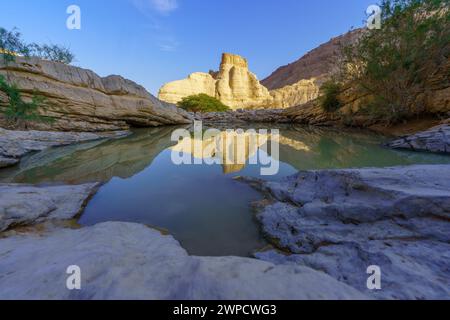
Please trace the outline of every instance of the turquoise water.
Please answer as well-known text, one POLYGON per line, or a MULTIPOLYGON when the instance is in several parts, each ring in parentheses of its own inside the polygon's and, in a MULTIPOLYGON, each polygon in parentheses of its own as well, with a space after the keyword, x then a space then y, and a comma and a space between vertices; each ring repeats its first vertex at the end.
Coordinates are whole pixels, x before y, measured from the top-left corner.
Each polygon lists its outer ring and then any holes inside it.
MULTIPOLYGON (((171 149, 175 144, 170 139, 173 127, 151 129, 140 129, 127 138, 109 141, 99 141, 49 150, 26 157, 17 168, 0 171, 0 181, 7 182, 52 184, 57 183, 77 184, 101 180, 104 184, 88 205, 79 222, 84 226, 106 221, 118 221, 137 222, 168 230, 191 254, 213 256, 233 255, 246 256, 266 245, 251 210, 251 203, 261 199, 261 195, 246 185, 232 179, 237 176, 247 176, 260 177, 260 165, 232 166, 210 165, 174 165, 171 160, 171 149)), ((450 163, 449 156, 390 150, 380 146, 387 138, 358 131, 323 130, 294 126, 280 126, 280 150, 279 154, 280 168, 278 175, 262 177, 266 179, 278 179, 301 170, 312 169, 379 167, 400 165, 450 163)))

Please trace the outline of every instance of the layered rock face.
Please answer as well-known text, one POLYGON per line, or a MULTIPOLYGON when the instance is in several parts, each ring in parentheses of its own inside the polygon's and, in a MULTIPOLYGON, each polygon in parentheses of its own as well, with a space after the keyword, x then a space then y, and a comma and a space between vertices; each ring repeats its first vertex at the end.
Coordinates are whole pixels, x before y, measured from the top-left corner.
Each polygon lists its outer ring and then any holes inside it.
MULTIPOLYGON (((92 71, 68 65, 32 58, 17 58, 16 62, 5 65, 3 61, 0 62, 0 74, 4 76, 8 82, 16 84, 25 100, 30 98, 35 93, 46 98, 45 108, 41 108, 41 113, 54 119, 54 123, 33 123, 29 128, 44 130, 71 131, 106 131, 127 129, 131 126, 154 126, 187 123, 191 122, 189 114, 174 106, 160 101, 151 95, 141 86, 131 81, 115 75, 102 78, 92 71)), ((0 102, 5 102, 6 97, 0 95, 0 102)))
POLYGON ((446 153, 450 154, 450 124, 444 124, 419 133, 401 138, 387 143, 387 146, 392 148, 399 149, 405 149, 419 151, 424 151, 438 153, 446 153))
POLYGON ((319 96, 320 85, 318 79, 312 78, 313 79, 302 80, 292 85, 288 85, 284 87, 270 91, 273 98, 272 106, 276 108, 287 108, 303 104, 315 99, 319 96))
POLYGON ((215 73, 193 73, 186 79, 172 82, 165 85, 160 89, 159 95, 159 99, 171 103, 178 103, 184 97, 201 93, 207 94, 216 98, 233 109, 266 107, 271 105, 273 99, 268 90, 260 84, 256 76, 248 70, 248 61, 240 56, 225 53, 223 54, 219 72, 215 73))

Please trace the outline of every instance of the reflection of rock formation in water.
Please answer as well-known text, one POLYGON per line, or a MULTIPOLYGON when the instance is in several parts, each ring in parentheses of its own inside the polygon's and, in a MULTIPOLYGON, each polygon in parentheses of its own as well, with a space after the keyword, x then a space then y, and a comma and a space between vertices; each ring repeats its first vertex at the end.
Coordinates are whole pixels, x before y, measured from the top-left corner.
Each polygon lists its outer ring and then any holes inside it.
POLYGON ((152 129, 138 130, 132 136, 120 140, 83 144, 71 147, 54 149, 34 155, 24 160, 18 169, 7 171, 8 176, 1 180, 10 182, 56 182, 81 183, 95 181, 109 181, 112 177, 128 178, 141 171, 151 164, 155 157, 173 144, 170 140, 170 135, 174 128, 166 127, 152 129))
MULTIPOLYGON (((97 141, 51 149, 25 157, 18 166, 0 170, 0 182, 17 182, 34 183, 51 182, 82 183, 96 181, 108 181, 113 177, 128 178, 148 167, 156 156, 166 149, 174 145, 171 141, 171 134, 174 128, 169 127, 137 130, 132 136, 120 140, 106 141, 97 141)), ((279 160, 299 170, 334 168, 404 165, 410 163, 429 163, 427 156, 420 153, 414 154, 379 148, 381 137, 352 130, 334 130, 288 125, 278 125, 274 128, 280 129, 279 144, 279 154, 272 152, 271 144, 266 143, 274 138, 269 135, 260 134, 256 144, 250 148, 249 141, 245 141, 240 157, 241 161, 237 162, 233 153, 228 152, 219 159, 230 159, 236 161, 224 162, 223 169, 224 173, 240 172, 252 160, 258 159, 258 150, 263 149, 274 160, 279 160)), ((193 157, 203 160, 217 154, 213 139, 202 141, 198 150, 210 150, 204 156, 202 152, 194 151, 193 157)), ((172 150, 185 150, 191 155, 191 145, 186 141, 176 146, 172 150)), ((256 131, 264 129, 264 125, 254 125, 256 131)), ((260 153, 265 157, 265 152, 260 153)), ((243 130, 249 130, 244 126, 243 130)))
POLYGON ((248 159, 255 156, 259 148, 267 143, 269 135, 253 134, 246 132, 240 134, 235 132, 231 133, 223 131, 213 136, 200 138, 194 137, 184 137, 176 146, 172 147, 172 151, 191 156, 197 159, 208 160, 217 164, 221 164, 223 168, 223 173, 230 173, 237 172, 245 168, 248 159))
POLYGON ((218 132, 213 136, 195 137, 185 137, 175 146, 171 148, 174 151, 183 154, 187 154, 197 159, 207 160, 222 165, 224 173, 231 173, 238 172, 245 168, 248 162, 256 164, 257 159, 265 154, 269 154, 273 160, 279 160, 278 152, 273 152, 274 142, 279 145, 286 145, 297 151, 310 151, 309 147, 299 140, 294 140, 270 131, 265 133, 258 131, 252 131, 248 130, 241 133, 234 131, 230 132, 224 131, 218 132), (263 153, 257 153, 262 149, 263 153))

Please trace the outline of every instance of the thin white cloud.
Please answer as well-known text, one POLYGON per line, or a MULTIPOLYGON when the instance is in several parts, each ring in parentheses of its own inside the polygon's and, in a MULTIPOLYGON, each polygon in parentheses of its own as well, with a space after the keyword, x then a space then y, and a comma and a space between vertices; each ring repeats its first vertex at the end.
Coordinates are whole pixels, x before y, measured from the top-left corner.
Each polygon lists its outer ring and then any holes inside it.
POLYGON ((177 0, 150 0, 155 10, 161 13, 169 13, 177 9, 178 8, 178 4, 177 0))
POLYGON ((132 2, 136 8, 137 8, 142 12, 146 14, 150 12, 155 12, 159 14, 166 15, 174 11, 178 8, 178 0, 132 0, 132 2))
POLYGON ((177 51, 178 47, 179 47, 180 43, 174 39, 164 39, 158 43, 158 48, 162 51, 169 52, 173 52, 177 51))

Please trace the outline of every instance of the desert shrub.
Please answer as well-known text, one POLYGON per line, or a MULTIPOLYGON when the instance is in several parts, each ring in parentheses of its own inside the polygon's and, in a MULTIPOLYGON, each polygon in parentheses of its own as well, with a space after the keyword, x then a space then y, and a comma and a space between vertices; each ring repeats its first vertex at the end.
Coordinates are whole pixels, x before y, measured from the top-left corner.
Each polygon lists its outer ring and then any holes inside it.
POLYGON ((69 64, 73 62, 75 58, 74 54, 66 47, 55 45, 46 45, 48 44, 41 45, 34 43, 28 44, 23 40, 20 32, 16 29, 9 31, 0 27, 0 53, 3 57, 5 63, 13 62, 17 56, 32 57, 36 57, 47 60, 69 64))
POLYGON ((43 107, 45 103, 45 98, 34 93, 31 102, 26 102, 23 100, 19 90, 16 85, 7 83, 4 77, 0 74, 0 90, 6 97, 6 101, 2 101, 2 107, 0 108, 0 112, 3 113, 7 121, 13 126, 25 125, 30 122, 51 122, 54 120, 49 117, 45 117, 39 114, 39 108, 43 107))
POLYGON ((418 113, 422 111, 421 101, 417 101, 418 94, 427 90, 427 81, 439 67, 444 65, 450 56, 450 11, 448 5, 448 0, 382 0, 381 4, 382 12, 381 30, 366 30, 359 41, 343 48, 343 65, 341 74, 344 81, 358 84, 360 90, 365 94, 371 95, 374 99, 364 112, 387 122, 395 122, 418 113))
POLYGON ((341 84, 331 80, 324 83, 321 87, 321 91, 320 104, 324 111, 329 112, 334 112, 338 110, 342 105, 338 97, 341 90, 341 84))
POLYGON ((183 98, 178 104, 179 107, 187 111, 194 112, 225 112, 230 110, 230 108, 217 99, 206 94, 197 94, 199 95, 194 95, 183 98))
POLYGON ((14 61, 16 55, 20 55, 27 56, 29 55, 29 47, 25 44, 21 38, 21 34, 15 29, 9 31, 5 29, 0 27, 0 52, 3 56, 5 63, 14 61))
POLYGON ((41 45, 34 44, 30 46, 30 55, 41 58, 46 60, 68 64, 72 63, 75 58, 74 54, 70 52, 68 48, 56 45, 45 45, 47 44, 41 45))

